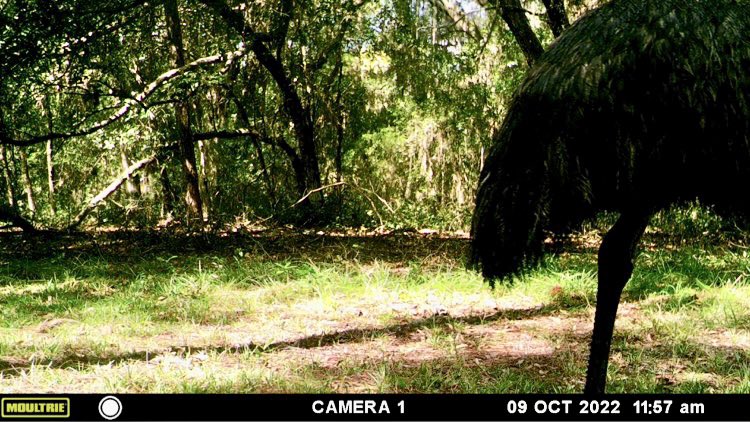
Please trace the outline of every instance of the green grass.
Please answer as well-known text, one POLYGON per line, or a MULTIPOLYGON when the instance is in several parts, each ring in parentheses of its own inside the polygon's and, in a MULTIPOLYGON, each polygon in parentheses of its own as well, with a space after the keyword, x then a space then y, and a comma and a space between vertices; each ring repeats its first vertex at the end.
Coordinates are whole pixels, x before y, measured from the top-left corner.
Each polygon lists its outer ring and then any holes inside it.
MULTIPOLYGON (((0 257, 0 390, 10 392, 52 391, 185 392, 438 392, 443 393, 576 392, 582 389, 596 288, 595 248, 576 242, 532 272, 492 291, 477 274, 463 269, 464 240, 412 236, 388 237, 317 236, 243 239, 198 250, 173 244, 151 246, 139 243, 91 248, 82 247, 71 253, 69 239, 42 255, 19 258, 13 250, 15 238, 6 239, 7 249, 0 257)), ((745 246, 731 246, 725 238, 685 242, 660 237, 658 229, 647 234, 634 276, 625 291, 614 339, 608 386, 610 392, 750 392, 750 257, 745 246)))

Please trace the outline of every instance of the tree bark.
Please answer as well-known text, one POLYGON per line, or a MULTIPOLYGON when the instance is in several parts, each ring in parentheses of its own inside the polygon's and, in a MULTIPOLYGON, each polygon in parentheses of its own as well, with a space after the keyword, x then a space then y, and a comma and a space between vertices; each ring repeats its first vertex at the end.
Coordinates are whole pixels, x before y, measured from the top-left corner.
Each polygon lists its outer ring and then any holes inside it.
POLYGON ((46 141, 46 155, 47 173, 48 195, 48 199, 51 213, 54 217, 56 214, 55 187, 55 178, 53 158, 53 150, 52 141, 46 141))
MULTIPOLYGON (((258 137, 252 136, 250 138, 256 151, 263 175, 265 183, 266 183, 272 203, 276 202, 274 185, 271 179, 260 142, 258 137)), ((238 115, 242 123, 246 127, 250 127, 250 119, 247 110, 244 105, 238 97, 229 91, 233 101, 237 107, 238 115)), ((304 195, 304 169, 296 167, 294 164, 298 157, 295 151, 290 147, 292 153, 289 157, 296 175, 296 180, 301 180, 303 186, 298 186, 298 193, 301 188, 303 191, 300 196, 304 195)))
MULTIPOLYGON (((342 98, 343 94, 342 90, 343 64, 341 55, 339 55, 337 65, 338 69, 337 94, 335 104, 336 108, 339 112, 336 118, 336 127, 337 139, 335 159, 334 161, 336 176, 336 182, 339 183, 343 181, 343 149, 346 121, 346 115, 342 109, 342 98)), ((341 189, 340 187, 336 190, 340 193, 341 189)))
POLYGON ((28 158, 26 153, 21 147, 19 150, 22 178, 23 187, 27 198, 27 207, 33 216, 36 212, 36 206, 33 191, 33 187, 29 172, 28 163, 28 158))
POLYGON ((199 180, 203 193, 202 197, 203 201, 203 216, 204 220, 209 221, 212 207, 212 196, 210 178, 215 175, 212 172, 209 176, 209 171, 208 167, 211 165, 209 157, 209 141, 198 141, 198 147, 200 158, 200 169, 199 180))
POLYGON ((530 67, 539 58, 544 51, 543 46, 531 27, 524 8, 522 6, 520 0, 494 0, 494 4, 500 8, 500 12, 503 19, 509 27, 519 45, 522 50, 530 67))
MULTIPOLYGON (((47 140, 45 149, 46 155, 47 177, 48 195, 48 199, 50 210, 52 216, 56 216, 55 185, 55 178, 53 156, 54 151, 53 150, 52 140, 47 140)), ((48 95, 46 96, 44 104, 48 128, 49 133, 54 133, 54 128, 51 108, 51 101, 48 95)))
POLYGON ((15 210, 16 206, 15 191, 13 181, 12 172, 7 158, 7 154, 5 146, 0 144, 0 160, 2 161, 2 165, 3 175, 5 179, 6 183, 6 194, 9 207, 15 210))
MULTIPOLYGON (((179 138, 178 142, 179 154, 186 183, 185 201, 188 215, 188 223, 196 222, 201 225, 203 219, 202 204, 194 143, 192 135, 190 110, 188 102, 180 102, 175 107, 175 113, 179 138)), ((186 64, 180 17, 176 0, 165 0, 164 4, 168 33, 169 42, 171 46, 173 64, 179 68, 186 64)))
POLYGON ((560 36, 563 31, 570 26, 570 23, 566 11, 564 0, 542 0, 542 2, 545 6, 550 27, 555 37, 560 36))
MULTIPOLYGON (((200 171, 200 184, 203 203, 203 215, 204 221, 211 221, 215 208, 215 204, 221 201, 221 185, 219 181, 219 175, 220 161, 217 156, 218 152, 215 147, 217 139, 197 139, 194 132, 192 137, 198 144, 200 171)), ((225 127, 227 123, 227 101, 224 97, 223 90, 218 86, 212 87, 209 101, 205 103, 201 101, 196 101, 196 110, 198 115, 203 117, 201 127, 225 127)))
POLYGON ((161 165, 159 171, 159 177, 162 189, 162 195, 163 217, 171 220, 173 217, 175 204, 177 200, 174 193, 166 165, 161 165))

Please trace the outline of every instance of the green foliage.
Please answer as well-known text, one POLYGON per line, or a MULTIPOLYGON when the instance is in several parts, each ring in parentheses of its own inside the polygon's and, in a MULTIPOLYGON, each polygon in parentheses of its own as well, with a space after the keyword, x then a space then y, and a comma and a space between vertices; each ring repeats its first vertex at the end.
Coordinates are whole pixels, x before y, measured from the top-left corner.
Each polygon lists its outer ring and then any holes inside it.
POLYGON ((651 222, 651 226, 664 233, 680 233, 681 236, 687 239, 699 239, 705 236, 715 236, 723 233, 730 234, 738 232, 733 225, 733 220, 729 219, 724 219, 720 217, 710 209, 697 202, 693 202, 688 204, 672 207, 655 215, 651 222))
MULTIPOLYGON (((290 116, 283 107, 287 98, 275 77, 253 52, 216 66, 200 66, 164 83, 112 124, 84 136, 63 136, 53 141, 54 195, 48 189, 47 156, 43 142, 26 146, 30 179, 25 181, 15 147, 8 146, 6 191, 20 212, 42 226, 66 227, 84 206, 128 165, 174 144, 178 137, 174 109, 178 100, 190 103, 193 133, 244 129, 257 134, 256 138, 230 137, 196 142, 197 168, 208 221, 218 225, 244 220, 304 221, 311 211, 321 215, 315 222, 350 226, 427 227, 465 230, 471 210, 476 180, 486 146, 504 111, 504 107, 524 73, 522 54, 496 14, 474 3, 455 5, 453 18, 440 5, 399 0, 376 2, 310 0, 292 5, 284 1, 243 6, 246 23, 268 38, 263 41, 293 85, 313 123, 321 186, 343 181, 345 186, 321 191, 326 200, 313 207, 291 206, 301 198, 294 159, 306 160, 290 116), (28 187, 37 205, 33 216, 24 194, 28 187)), ((0 117, 3 139, 38 140, 50 133, 75 134, 109 118, 172 66, 163 6, 124 1, 98 6, 75 0, 57 2, 53 14, 44 3, 12 4, 0 10, 2 22, 40 19, 48 25, 6 25, 0 34, 0 50, 23 59, 0 63, 8 68, 0 88, 0 117), (86 11, 79 18, 73 11, 86 11)), ((179 152, 170 149, 154 164, 141 171, 97 207, 89 221, 93 225, 144 228, 184 217, 184 181, 179 152)), ((187 61, 242 48, 240 35, 202 3, 178 2, 187 61)), ((543 25, 535 27, 546 44, 549 31, 543 25)))

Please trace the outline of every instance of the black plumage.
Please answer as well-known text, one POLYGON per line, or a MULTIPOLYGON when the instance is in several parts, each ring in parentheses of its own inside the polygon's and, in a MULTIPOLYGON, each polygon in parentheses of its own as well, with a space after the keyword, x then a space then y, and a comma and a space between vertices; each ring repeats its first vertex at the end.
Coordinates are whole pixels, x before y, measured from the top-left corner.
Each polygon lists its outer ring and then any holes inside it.
POLYGON ((573 229, 602 210, 620 212, 620 219, 605 237, 599 253, 599 284, 597 319, 586 391, 599 392, 605 388, 600 359, 604 349, 604 375, 610 340, 611 331, 600 327, 613 322, 620 294, 631 273, 635 248, 651 214, 672 204, 697 199, 727 214, 750 216, 750 18, 750 4, 739 0, 614 0, 584 16, 559 37, 527 75, 511 104, 482 170, 473 219, 470 263, 492 281, 516 274, 539 260, 545 235, 573 229), (614 311, 602 303, 614 301, 614 311))

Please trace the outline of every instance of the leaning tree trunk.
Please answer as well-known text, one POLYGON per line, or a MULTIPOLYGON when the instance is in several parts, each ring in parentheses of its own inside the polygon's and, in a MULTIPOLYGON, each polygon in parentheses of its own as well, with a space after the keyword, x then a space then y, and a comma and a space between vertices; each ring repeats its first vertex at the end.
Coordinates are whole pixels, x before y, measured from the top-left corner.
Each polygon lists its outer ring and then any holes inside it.
MULTIPOLYGON (((201 223, 203 215, 203 206, 200 194, 199 176, 197 168, 196 157, 191 126, 191 114, 188 102, 180 102, 175 107, 175 113, 179 138, 178 143, 183 172, 186 180, 186 188, 185 199, 188 215, 188 221, 201 223)), ((176 0, 165 0, 164 5, 168 31, 169 42, 171 46, 173 63, 175 67, 181 67, 186 64, 180 17, 176 0)))
POLYGON ((153 155, 149 157, 132 164, 119 175, 106 187, 90 200, 73 220, 66 230, 71 231, 77 229, 85 219, 93 210, 114 193, 129 179, 138 171, 149 165, 157 159, 157 155, 153 155))

